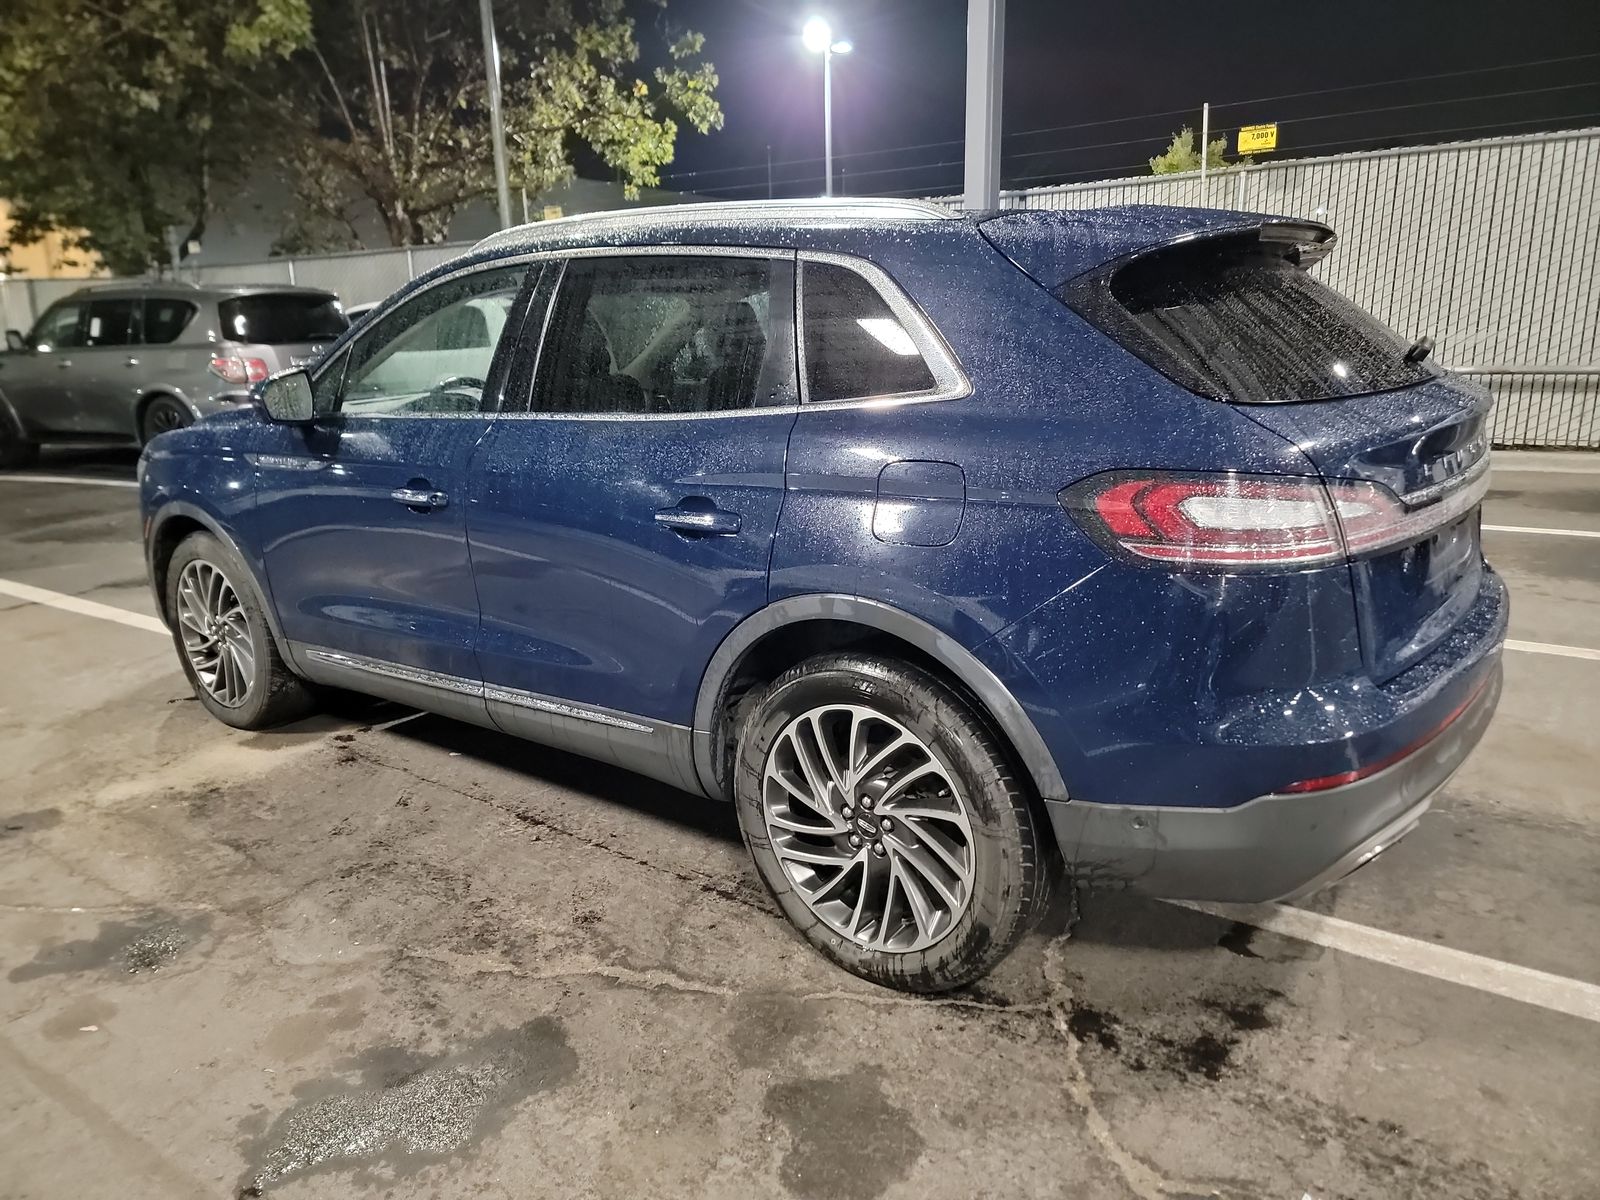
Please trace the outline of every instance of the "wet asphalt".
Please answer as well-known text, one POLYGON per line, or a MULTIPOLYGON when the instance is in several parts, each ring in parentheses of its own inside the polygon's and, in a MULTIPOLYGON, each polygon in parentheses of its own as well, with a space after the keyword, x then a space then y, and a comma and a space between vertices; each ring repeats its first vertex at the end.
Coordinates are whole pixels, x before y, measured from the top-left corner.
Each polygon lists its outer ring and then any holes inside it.
MULTIPOLYGON (((441 719, 356 700, 282 731, 242 735, 210 720, 190 696, 163 636, 0 596, 0 1196, 7 1197, 765 1197, 853 1200, 902 1197, 1589 1198, 1600 1195, 1600 1025, 1197 912, 1123 897, 1090 897, 1072 929, 1062 913, 978 988, 934 1001, 895 996, 835 971, 789 932, 747 865, 730 810, 617 771, 441 719)), ((1600 661, 1508 652, 1504 701, 1486 740, 1416 833, 1355 877, 1305 903, 1314 912, 1595 985, 1600 973, 1600 661)), ((131 489, 0 482, 0 577, 149 614, 131 489)), ((1600 648, 1600 539, 1488 532, 1487 552, 1514 588, 1514 638, 1600 648)), ((1486 522, 1600 531, 1600 474, 1497 470, 1486 522)), ((83 478, 131 478, 131 454, 53 453, 40 471, 83 478)))

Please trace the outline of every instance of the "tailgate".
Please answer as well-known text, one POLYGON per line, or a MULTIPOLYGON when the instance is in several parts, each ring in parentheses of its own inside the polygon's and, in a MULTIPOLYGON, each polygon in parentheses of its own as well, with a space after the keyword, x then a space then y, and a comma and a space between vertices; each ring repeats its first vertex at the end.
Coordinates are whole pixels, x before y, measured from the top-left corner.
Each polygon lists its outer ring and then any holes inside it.
MULTIPOLYGON (((1241 409, 1253 420, 1296 443, 1327 480, 1362 480, 1385 486, 1411 510, 1456 511, 1463 489, 1479 485, 1487 468, 1488 438, 1485 424, 1490 402, 1487 392, 1443 375, 1423 385, 1389 392, 1294 404, 1248 406, 1241 409)), ((1416 662, 1448 634, 1473 605, 1481 586, 1480 516, 1475 505, 1409 543, 1356 558, 1351 566, 1364 658, 1374 678, 1381 683, 1416 662)))

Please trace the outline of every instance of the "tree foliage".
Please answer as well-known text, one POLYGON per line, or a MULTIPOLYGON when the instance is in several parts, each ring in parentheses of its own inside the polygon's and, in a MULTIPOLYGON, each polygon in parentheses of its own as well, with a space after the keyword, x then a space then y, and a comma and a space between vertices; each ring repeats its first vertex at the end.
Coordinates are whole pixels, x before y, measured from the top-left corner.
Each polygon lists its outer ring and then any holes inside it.
MULTIPOLYGON (((1168 147, 1163 153, 1148 160, 1152 174, 1173 174, 1200 170, 1200 161, 1195 132, 1191 127, 1185 126, 1173 136, 1168 147)), ((1208 170, 1221 170, 1230 165, 1224 157, 1227 139, 1223 137, 1208 142, 1206 165, 1208 170)))
POLYGON ((13 241, 28 242, 53 229, 86 231, 80 248, 99 255, 115 271, 136 271, 164 258, 168 225, 201 235, 218 180, 238 159, 238 146, 249 146, 252 103, 238 53, 246 46, 258 57, 286 46, 302 34, 305 0, 258 0, 257 4, 163 0, 8 0, 0 26, 0 191, 13 203, 13 241))
MULTIPOLYGON (((280 248, 294 250, 361 245, 364 216, 375 215, 393 245, 441 241, 459 210, 493 190, 493 161, 479 11, 469 0, 9 0, 0 29, 0 189, 15 205, 14 241, 28 241, 51 229, 83 229, 83 248, 99 253, 114 270, 135 271, 164 260, 169 225, 200 237, 209 214, 250 175, 274 171, 292 191, 280 248)), ((639 32, 623 0, 502 0, 496 11, 512 184, 536 194, 572 176, 575 156, 611 171, 630 191, 659 182, 659 168, 672 160, 680 123, 703 133, 721 125, 714 69, 701 59, 702 38, 668 26, 664 0, 649 0, 663 65, 644 70, 639 32)))

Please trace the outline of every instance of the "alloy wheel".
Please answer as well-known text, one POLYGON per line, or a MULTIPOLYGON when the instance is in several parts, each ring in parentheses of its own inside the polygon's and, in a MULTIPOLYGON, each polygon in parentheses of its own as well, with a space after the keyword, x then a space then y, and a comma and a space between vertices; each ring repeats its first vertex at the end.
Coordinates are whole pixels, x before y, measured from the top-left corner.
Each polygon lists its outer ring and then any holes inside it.
POLYGON ((883 713, 862 705, 832 704, 811 709, 789 722, 773 742, 766 759, 762 789, 763 813, 771 847, 789 880, 811 911, 836 933, 865 948, 900 953, 922 950, 948 934, 970 903, 974 878, 974 839, 967 806, 947 769, 916 734, 883 713))
POLYGON ((185 654, 199 681, 212 698, 225 707, 237 708, 246 702, 254 685, 256 660, 247 617, 234 587, 218 567, 199 558, 183 566, 177 588, 177 616, 185 654))

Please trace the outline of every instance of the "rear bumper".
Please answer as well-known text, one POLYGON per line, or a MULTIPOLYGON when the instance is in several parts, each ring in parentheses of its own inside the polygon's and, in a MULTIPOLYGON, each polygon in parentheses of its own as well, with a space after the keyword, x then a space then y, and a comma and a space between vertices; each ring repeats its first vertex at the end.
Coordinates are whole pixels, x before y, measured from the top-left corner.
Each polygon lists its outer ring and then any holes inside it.
POLYGON ((1297 897, 1343 878, 1412 830, 1441 788, 1480 740, 1497 705, 1501 689, 1501 664, 1496 654, 1478 696, 1451 724, 1414 753, 1370 777, 1321 792, 1267 795, 1230 809, 1119 805, 1049 800, 1046 805, 1064 858, 1080 883, 1126 888, 1164 898, 1235 902, 1256 902, 1297 897))

